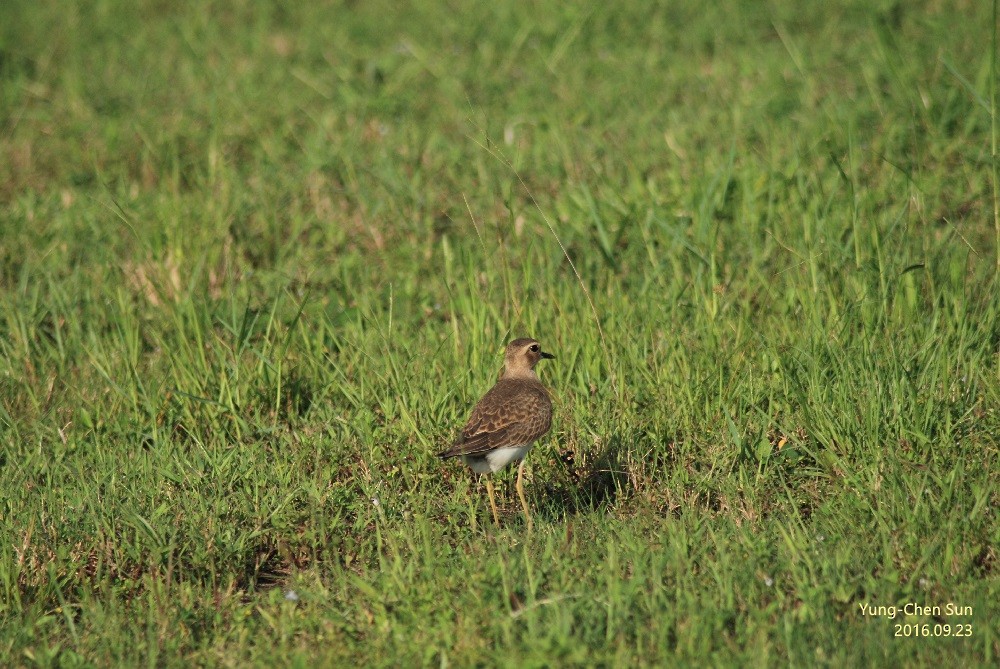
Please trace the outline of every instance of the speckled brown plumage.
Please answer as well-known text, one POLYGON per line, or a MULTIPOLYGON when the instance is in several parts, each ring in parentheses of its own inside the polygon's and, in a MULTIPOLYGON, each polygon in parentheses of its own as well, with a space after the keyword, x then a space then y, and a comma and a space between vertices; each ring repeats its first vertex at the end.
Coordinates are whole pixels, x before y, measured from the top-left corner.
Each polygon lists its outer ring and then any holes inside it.
POLYGON ((546 389, 537 379, 501 378, 476 405, 467 423, 450 449, 440 453, 438 457, 480 456, 499 448, 521 446, 533 443, 550 429, 552 412, 551 400, 546 389))
MULTIPOLYGON (((522 486, 524 458, 533 443, 551 429, 552 405, 548 392, 538 379, 533 367, 542 359, 555 358, 542 350, 540 345, 535 339, 521 338, 509 343, 506 350, 504 372, 499 380, 476 405, 457 439, 450 448, 437 454, 442 458, 459 457, 477 473, 492 473, 514 462, 520 463, 516 487, 530 528, 532 523, 522 486)), ((491 481, 486 479, 494 520, 499 523, 491 481)))

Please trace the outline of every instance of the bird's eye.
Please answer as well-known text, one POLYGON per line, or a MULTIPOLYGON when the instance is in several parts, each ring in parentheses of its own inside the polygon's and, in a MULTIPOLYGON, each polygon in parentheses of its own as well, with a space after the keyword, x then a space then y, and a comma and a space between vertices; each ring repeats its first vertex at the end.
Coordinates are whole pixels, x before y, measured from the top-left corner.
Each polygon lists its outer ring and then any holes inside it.
POLYGON ((539 345, 537 344, 532 344, 528 349, 532 352, 538 352, 539 350, 539 345))

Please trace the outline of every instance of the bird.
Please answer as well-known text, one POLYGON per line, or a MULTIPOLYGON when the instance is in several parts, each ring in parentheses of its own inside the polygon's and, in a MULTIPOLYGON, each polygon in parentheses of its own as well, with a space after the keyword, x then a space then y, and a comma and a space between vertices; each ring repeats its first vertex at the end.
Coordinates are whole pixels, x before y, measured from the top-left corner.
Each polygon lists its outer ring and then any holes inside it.
MULTIPOLYGON (((477 474, 492 474, 512 463, 518 463, 516 488, 530 531, 533 525, 523 488, 524 459, 534 442, 550 431, 552 417, 552 403, 549 393, 539 380, 533 368, 540 360, 556 358, 550 353, 543 351, 540 343, 532 338, 516 338, 506 346, 503 372, 495 385, 479 400, 458 437, 449 448, 437 454, 439 458, 445 459, 458 457, 477 474)), ((491 478, 486 478, 486 484, 495 523, 500 525, 491 478)))

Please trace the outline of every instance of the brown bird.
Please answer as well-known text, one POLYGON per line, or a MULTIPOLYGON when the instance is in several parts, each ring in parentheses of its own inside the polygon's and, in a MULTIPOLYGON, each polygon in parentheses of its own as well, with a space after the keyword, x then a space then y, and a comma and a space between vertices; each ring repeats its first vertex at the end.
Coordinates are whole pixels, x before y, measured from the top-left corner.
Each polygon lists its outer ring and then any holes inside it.
MULTIPOLYGON (((459 437, 450 448, 437 455, 442 458, 460 457, 476 474, 491 474, 514 462, 519 462, 516 488, 530 530, 533 525, 523 489, 524 458, 534 442, 545 434, 551 427, 552 407, 549 394, 536 375, 534 367, 542 359, 551 359, 556 356, 543 351, 538 341, 530 338, 519 338, 510 342, 506 349, 503 372, 499 380, 477 403, 459 437)), ((494 520, 498 526, 499 521, 492 482, 488 477, 486 483, 494 520)))

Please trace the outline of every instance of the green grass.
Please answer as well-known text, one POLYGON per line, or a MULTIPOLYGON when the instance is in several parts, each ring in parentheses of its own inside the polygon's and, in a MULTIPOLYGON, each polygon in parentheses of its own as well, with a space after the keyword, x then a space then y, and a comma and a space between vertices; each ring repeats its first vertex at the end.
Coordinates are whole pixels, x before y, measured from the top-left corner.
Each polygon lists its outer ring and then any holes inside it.
POLYGON ((997 278, 994 8, 985 2, 621 3, 584 9, 553 3, 397 7, 397 3, 94 3, 6 3, 0 12, 0 664, 7 666, 327 666, 994 665, 1000 656, 1000 579, 1000 286, 997 278), (559 357, 540 371, 557 399, 553 432, 530 454, 528 492, 537 521, 527 533, 509 474, 500 477, 501 528, 493 528, 484 491, 464 468, 434 459, 496 376, 504 343, 529 334, 559 357), (860 606, 971 606, 972 615, 865 616, 860 606), (971 625, 966 638, 895 638, 901 623, 971 625))

